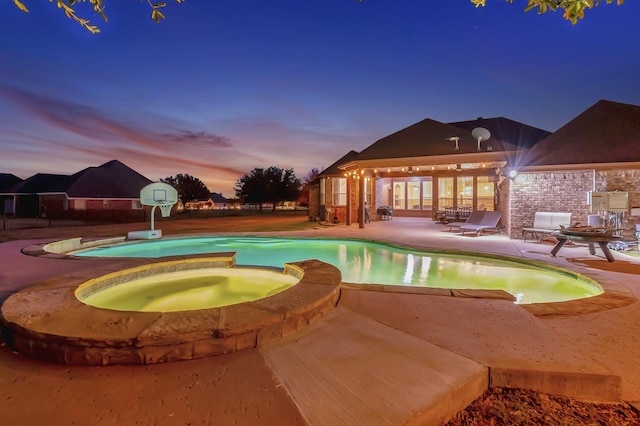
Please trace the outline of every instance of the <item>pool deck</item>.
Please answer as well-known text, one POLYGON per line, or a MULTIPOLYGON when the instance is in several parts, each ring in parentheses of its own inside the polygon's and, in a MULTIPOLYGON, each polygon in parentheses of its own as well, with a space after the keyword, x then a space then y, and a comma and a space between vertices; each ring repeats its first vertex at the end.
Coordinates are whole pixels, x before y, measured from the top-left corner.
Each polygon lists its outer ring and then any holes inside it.
MULTIPOLYGON (((428 219, 398 218, 391 220, 351 226, 318 226, 313 229, 268 235, 362 238, 440 250, 462 250, 537 261, 583 273, 603 281, 615 297, 568 305, 556 311, 548 307, 528 309, 498 298, 450 297, 450 292, 424 294, 405 290, 343 288, 337 307, 305 329, 255 349, 183 362, 137 366, 82 367, 44 363, 16 353, 3 343, 0 349, 0 419, 7 424, 37 424, 52 417, 64 423, 113 424, 197 424, 286 425, 361 424, 373 425, 438 424, 479 396, 489 386, 514 386, 596 401, 640 401, 640 339, 636 333, 640 318, 640 305, 632 299, 639 296, 640 259, 614 252, 615 262, 608 262, 601 253, 590 255, 587 246, 566 246, 555 258, 550 254, 553 244, 512 240, 503 235, 462 236, 428 219)), ((42 237, 1 243, 0 300, 26 287, 72 273, 123 262, 117 259, 61 259, 26 256, 20 252, 25 246, 64 238, 125 235, 128 230, 124 224, 97 232, 91 228, 31 230, 42 237)), ((166 236, 181 232, 168 221, 158 224, 166 236)))

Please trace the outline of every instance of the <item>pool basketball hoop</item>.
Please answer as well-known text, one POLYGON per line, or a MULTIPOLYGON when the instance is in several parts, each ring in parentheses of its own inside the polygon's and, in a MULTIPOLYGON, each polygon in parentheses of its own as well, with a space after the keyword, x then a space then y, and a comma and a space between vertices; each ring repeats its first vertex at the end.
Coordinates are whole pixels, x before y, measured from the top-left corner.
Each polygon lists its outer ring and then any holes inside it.
POLYGON ((133 231, 128 233, 128 239, 151 239, 160 238, 162 234, 161 230, 154 230, 154 219, 156 206, 160 208, 162 217, 169 217, 173 206, 178 202, 178 194, 175 188, 168 184, 161 182, 157 182, 148 185, 141 189, 140 194, 140 203, 148 206, 152 206, 151 213, 151 231, 133 231))

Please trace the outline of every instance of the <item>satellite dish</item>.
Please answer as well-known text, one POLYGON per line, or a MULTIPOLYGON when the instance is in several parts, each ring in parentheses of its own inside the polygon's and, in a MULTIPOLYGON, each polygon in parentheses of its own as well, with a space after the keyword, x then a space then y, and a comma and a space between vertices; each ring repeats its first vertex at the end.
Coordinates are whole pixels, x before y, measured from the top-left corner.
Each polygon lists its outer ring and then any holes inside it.
POLYGON ((479 152, 481 149, 481 142, 489 139, 491 135, 489 131, 485 128, 481 127, 477 127, 472 130, 472 136, 477 140, 478 144, 477 148, 479 152))

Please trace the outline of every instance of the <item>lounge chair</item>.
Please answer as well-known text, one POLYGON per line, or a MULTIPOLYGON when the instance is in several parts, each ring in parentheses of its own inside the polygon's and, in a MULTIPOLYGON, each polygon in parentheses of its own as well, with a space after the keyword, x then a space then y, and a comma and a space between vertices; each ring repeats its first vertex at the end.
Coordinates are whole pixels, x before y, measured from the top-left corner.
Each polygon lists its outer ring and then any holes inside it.
POLYGON ((487 229, 498 229, 497 226, 503 212, 497 211, 487 211, 479 224, 470 224, 468 225, 464 224, 459 228, 464 236, 464 232, 474 232, 478 235, 483 232, 487 229))
POLYGON ((484 217, 486 210, 473 210, 467 218, 465 222, 452 223, 448 223, 449 228, 449 232, 451 232, 452 228, 460 228, 467 225, 479 225, 484 217))

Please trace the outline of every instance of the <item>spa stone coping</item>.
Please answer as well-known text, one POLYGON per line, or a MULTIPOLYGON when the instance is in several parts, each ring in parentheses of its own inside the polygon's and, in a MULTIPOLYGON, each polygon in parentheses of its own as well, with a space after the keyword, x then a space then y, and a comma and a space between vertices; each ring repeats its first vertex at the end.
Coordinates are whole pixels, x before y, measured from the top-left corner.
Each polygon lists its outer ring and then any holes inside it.
POLYGON ((181 256, 159 259, 133 259, 89 270, 51 278, 11 295, 1 307, 2 325, 7 343, 16 351, 41 360, 63 364, 85 365, 150 364, 186 360, 229 353, 256 347, 281 338, 306 327, 323 316, 336 306, 340 293, 341 273, 333 266, 317 260, 310 260, 285 264, 282 272, 300 278, 298 283, 280 293, 255 301, 214 308, 173 312, 138 312, 103 309, 84 304, 75 295, 79 287, 92 280, 103 286, 114 285, 131 278, 189 269, 224 267, 235 267, 235 253, 220 253, 213 256, 181 256))

